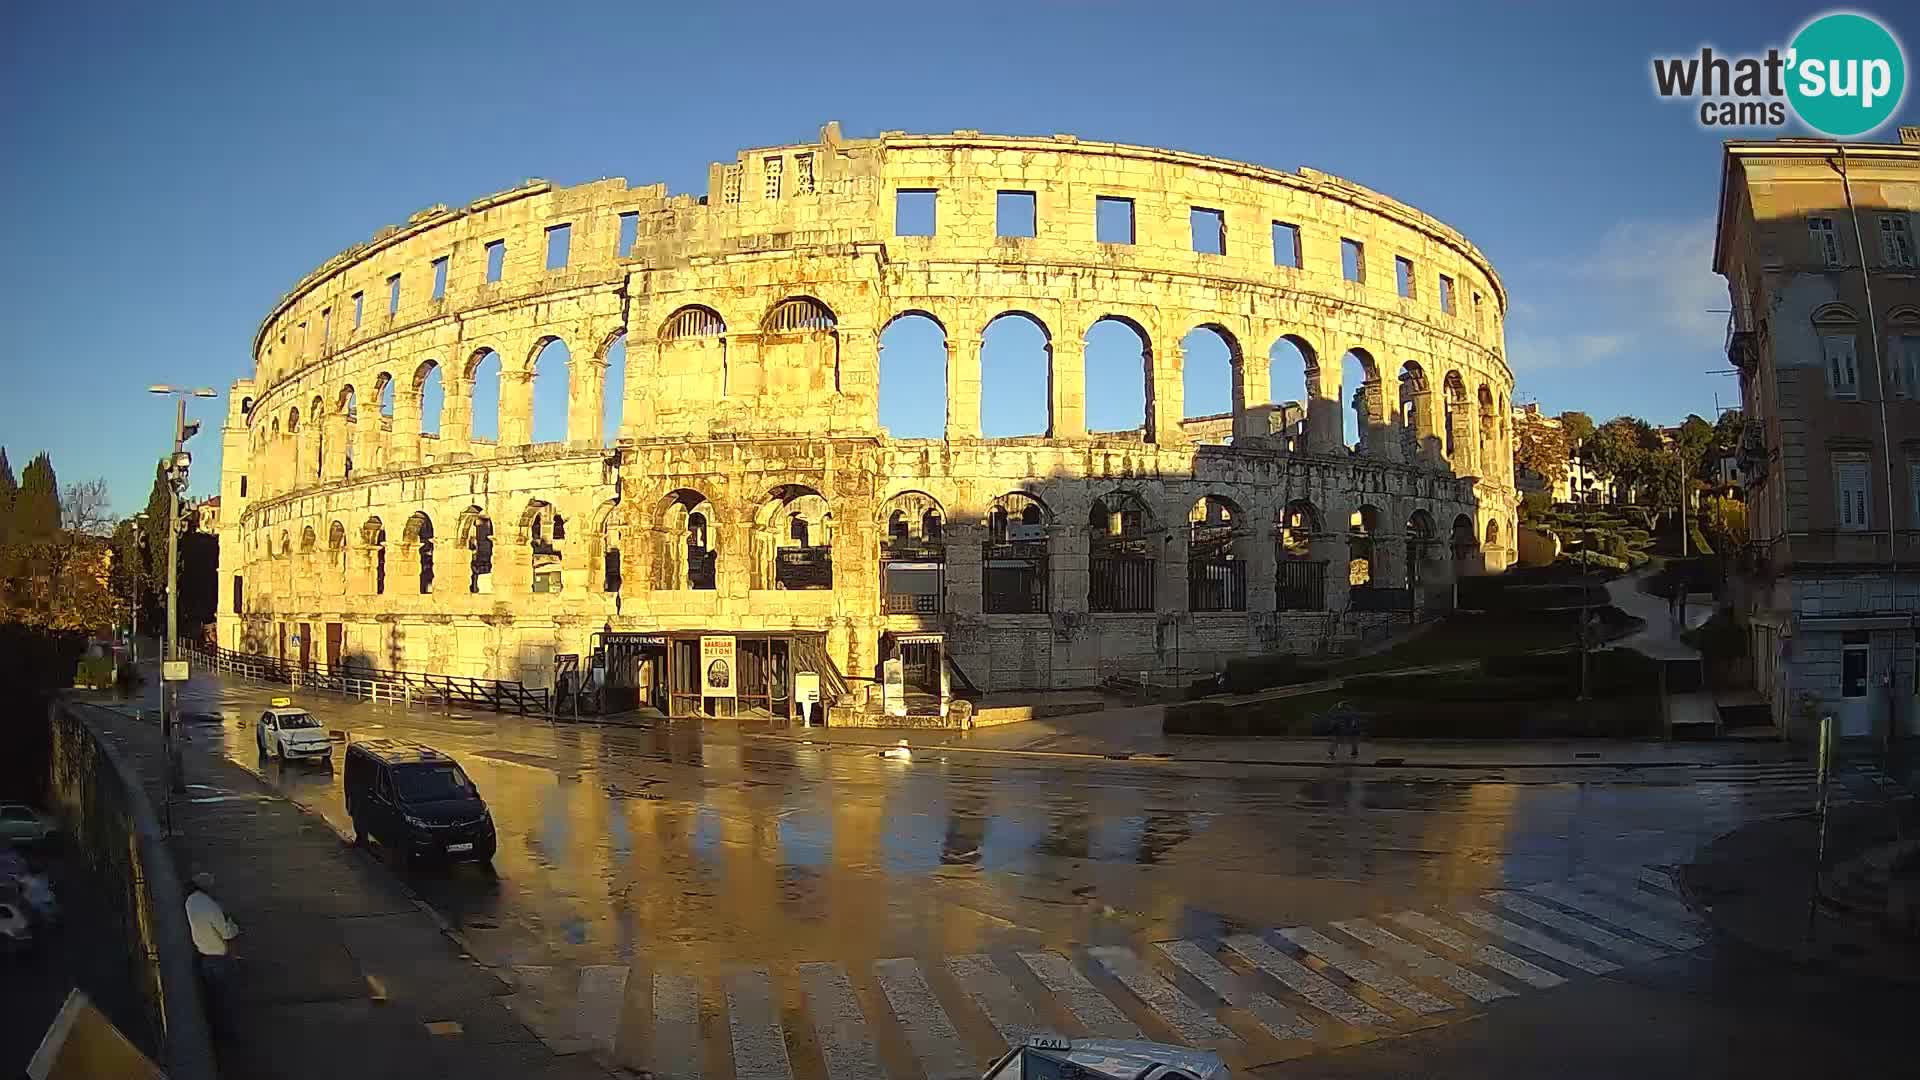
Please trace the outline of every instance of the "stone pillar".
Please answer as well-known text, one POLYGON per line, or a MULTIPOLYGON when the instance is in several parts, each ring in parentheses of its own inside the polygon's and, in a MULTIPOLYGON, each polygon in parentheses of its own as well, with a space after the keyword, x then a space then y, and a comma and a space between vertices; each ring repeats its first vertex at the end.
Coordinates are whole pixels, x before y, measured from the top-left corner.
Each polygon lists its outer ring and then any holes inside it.
POLYGON ((1307 403, 1307 449, 1311 452, 1326 454, 1336 453, 1343 447, 1343 410, 1346 406, 1341 397, 1340 368, 1336 365, 1323 364, 1308 370, 1307 381, 1310 394, 1307 403))
POLYGON ((629 335, 627 341, 627 355, 624 385, 618 390, 623 396, 622 421, 619 434, 621 438, 633 438, 654 429, 655 406, 650 393, 658 366, 659 344, 656 338, 629 335))
POLYGON ((604 359, 596 357, 575 358, 567 367, 570 381, 568 405, 567 440, 569 446, 579 450, 602 446, 603 436, 605 382, 608 366, 604 359))
POLYGON ((979 336, 950 338, 948 343, 947 404, 946 438, 950 441, 981 438, 981 351, 984 340, 979 336))
POLYGON ((870 328, 842 326, 837 330, 841 401, 837 402, 835 429, 873 434, 878 429, 877 402, 879 363, 878 335, 870 328))
POLYGON ((386 464, 386 444, 385 419, 379 412, 376 402, 371 410, 359 415, 350 426, 350 436, 353 448, 354 472, 360 475, 373 475, 383 470, 386 464))
POLYGON ((1237 558, 1244 558, 1248 565, 1247 610, 1251 612, 1269 612, 1274 610, 1276 602, 1276 581, 1277 571, 1275 545, 1276 539, 1269 523, 1257 520, 1236 523, 1236 534, 1245 529, 1249 535, 1235 537, 1235 553, 1237 558))
POLYGON ((524 447, 530 443, 532 428, 533 371, 520 369, 509 370, 503 367, 501 372, 500 409, 498 444, 502 449, 524 447))
POLYGON ((949 521, 943 526, 946 545, 946 568, 944 609, 952 613, 976 616, 982 612, 984 580, 983 545, 987 534, 984 526, 978 521, 961 522, 949 521))
POLYGON ((1188 562, 1190 549, 1191 531, 1184 518, 1169 523, 1158 556, 1155 608, 1160 612, 1191 612, 1188 584, 1188 562))
POLYGON ((1049 611, 1083 613, 1089 610, 1088 596, 1090 585, 1090 537, 1084 524, 1068 524, 1057 519, 1048 525, 1050 582, 1049 611))
POLYGON ((710 375, 715 396, 723 398, 752 398, 761 394, 766 386, 765 370, 761 359, 762 335, 756 330, 731 331, 711 347, 713 369, 710 375))
MULTIPOLYGON (((473 385, 469 379, 443 373, 443 398, 435 456, 441 462, 465 459, 470 454, 473 425, 473 385)), ((410 405, 417 425, 420 407, 417 397, 410 405)))
POLYGON ((322 463, 322 481, 337 480, 346 475, 345 465, 350 445, 350 428, 346 414, 340 411, 331 411, 326 414, 323 430, 324 457, 322 463))
POLYGON ((1371 379, 1363 385, 1364 414, 1361 435, 1362 452, 1370 456, 1391 460, 1399 460, 1401 449, 1398 434, 1398 424, 1393 420, 1397 415, 1397 388, 1383 378, 1371 379))
POLYGON ((1474 429, 1474 417, 1468 406, 1456 402, 1451 408, 1452 414, 1447 422, 1451 429, 1452 452, 1447 459, 1457 476, 1477 476, 1477 434, 1474 429))
POLYGON ((1185 348, 1176 340, 1172 347, 1154 350, 1149 375, 1150 396, 1148 425, 1151 441, 1163 446, 1184 446, 1190 442, 1181 424, 1184 414, 1184 384, 1185 348))
MULTIPOLYGON (((388 467, 403 469, 417 466, 421 460, 420 432, 421 400, 418 391, 396 387, 394 413, 386 457, 388 467)), ((444 443, 447 426, 447 409, 442 410, 442 438, 444 443)))
POLYGON ((1412 392, 1411 425, 1409 432, 1413 449, 1412 460, 1425 464, 1435 464, 1441 460, 1439 441, 1440 435, 1435 410, 1438 395, 1431 390, 1412 392))
POLYGON ((1234 367, 1232 397, 1234 414, 1232 431, 1235 438, 1265 436, 1271 434, 1271 360, 1267 354, 1247 353, 1239 357, 1234 367))
MULTIPOLYGON (((755 560, 758 556, 753 527, 753 507, 735 511, 715 510, 715 520, 709 522, 710 535, 717 529, 719 546, 716 557, 716 589, 722 596, 743 600, 754 586, 755 560)), ((770 578, 765 584, 770 588, 773 583, 770 578)))
POLYGON ((1050 347, 1051 359, 1049 367, 1050 389, 1050 437, 1059 440, 1082 440, 1087 436, 1085 350, 1084 341, 1070 336, 1054 341, 1050 347))

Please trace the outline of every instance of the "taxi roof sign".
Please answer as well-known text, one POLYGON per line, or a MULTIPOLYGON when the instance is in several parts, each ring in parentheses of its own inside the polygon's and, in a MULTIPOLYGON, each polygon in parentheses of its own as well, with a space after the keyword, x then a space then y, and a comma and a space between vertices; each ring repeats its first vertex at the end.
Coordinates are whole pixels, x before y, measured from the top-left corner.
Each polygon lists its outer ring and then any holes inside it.
POLYGON ((271 707, 288 707, 292 705, 292 699, 288 696, 277 696, 271 699, 271 707))

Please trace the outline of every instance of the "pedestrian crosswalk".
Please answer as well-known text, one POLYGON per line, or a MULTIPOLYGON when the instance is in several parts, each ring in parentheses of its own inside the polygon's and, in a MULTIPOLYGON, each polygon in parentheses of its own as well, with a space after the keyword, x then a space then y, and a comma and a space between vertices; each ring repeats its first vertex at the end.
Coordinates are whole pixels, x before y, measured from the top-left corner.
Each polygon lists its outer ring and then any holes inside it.
POLYGON ((955 1080, 976 1076, 1006 1046, 1039 1032, 1149 1039, 1212 1049, 1239 1068, 1457 1020, 1522 997, 1701 946, 1705 932, 1662 870, 1639 868, 1491 891, 1441 908, 1377 912, 1322 924, 1250 929, 1207 938, 1060 944, 939 957, 888 957, 858 962, 825 960, 718 971, 683 971, 611 965, 518 968, 509 1005, 544 1039, 557 1047, 590 1051, 667 1080, 955 1080))

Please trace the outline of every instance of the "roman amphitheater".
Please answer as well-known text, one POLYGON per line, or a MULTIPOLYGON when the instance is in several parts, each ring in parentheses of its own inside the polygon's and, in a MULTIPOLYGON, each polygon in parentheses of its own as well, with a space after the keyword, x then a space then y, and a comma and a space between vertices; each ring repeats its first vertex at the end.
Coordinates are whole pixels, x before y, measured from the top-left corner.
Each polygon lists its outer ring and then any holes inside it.
POLYGON ((359 666, 553 684, 556 676, 600 690, 604 707, 783 717, 817 693, 846 713, 940 713, 952 692, 1089 687, 1110 677, 1206 670, 1239 653, 1336 649, 1448 603, 1456 577, 1503 569, 1511 558, 1515 514, 1502 284, 1485 257, 1457 231, 1384 195, 1311 169, 1289 172, 1154 147, 969 132, 850 139, 828 124, 818 142, 750 150, 711 168, 705 197, 605 180, 562 189, 538 180, 455 209, 436 205, 334 257, 297 283, 260 324, 252 377, 234 382, 223 430, 220 646, 330 670, 359 666), (1028 391, 996 389, 993 341, 1012 323, 1033 343, 1028 391), (1231 411, 1191 415, 1187 366, 1204 356, 1231 391, 1231 411), (944 426, 910 439, 883 426, 883 397, 937 413, 944 392, 944 426), (1045 420, 1042 432, 998 436, 981 418, 1007 392, 1045 420), (1132 427, 1089 431, 1089 399, 1114 392, 1144 403, 1132 427), (905 320, 945 347, 903 372, 891 330, 905 320), (536 442, 536 389, 564 398, 565 431, 536 442), (1126 363, 1091 365, 1090 339, 1130 343, 1126 363), (735 665, 716 684, 706 647, 735 665))

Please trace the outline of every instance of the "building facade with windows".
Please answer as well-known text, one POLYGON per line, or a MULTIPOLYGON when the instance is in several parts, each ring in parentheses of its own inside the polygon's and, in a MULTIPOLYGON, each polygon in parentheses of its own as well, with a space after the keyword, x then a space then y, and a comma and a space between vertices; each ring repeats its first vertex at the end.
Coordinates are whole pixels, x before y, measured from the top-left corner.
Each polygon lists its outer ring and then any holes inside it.
POLYGON ((1728 142, 1725 151, 1714 268, 1727 278, 1732 305, 1728 353, 1740 376, 1745 427, 1738 456, 1752 543, 1742 559, 1737 614, 1745 621, 1757 686, 1787 731, 1804 736, 1817 715, 1832 713, 1843 736, 1881 739, 1920 732, 1920 703, 1916 703, 1916 617, 1920 615, 1920 265, 1913 239, 1920 222, 1920 129, 1906 128, 1898 144, 1793 139, 1728 142))
POLYGON ((847 139, 831 124, 816 143, 749 150, 712 168, 703 197, 607 180, 564 189, 540 181, 457 208, 433 207, 328 261, 289 291, 257 331, 252 376, 235 383, 224 429, 221 645, 310 665, 374 667, 546 682, 557 657, 618 643, 637 696, 682 710, 703 637, 737 637, 740 695, 779 713, 802 666, 828 663, 858 686, 892 658, 928 678, 929 662, 895 651, 936 637, 963 676, 984 689, 1089 686, 1112 674, 1209 666, 1247 651, 1324 649, 1444 597, 1454 576, 1507 566, 1515 529, 1504 287, 1484 256, 1457 231, 1385 196, 1310 169, 1292 173, 1163 149, 965 132, 847 139), (913 436, 881 425, 889 392, 932 407, 935 429, 913 436), (1133 417, 1089 422, 1093 391, 1119 386, 1143 403, 1133 417), (899 370, 894 336, 915 320, 935 343, 919 369, 899 370), (1213 363, 1230 408, 1188 406, 1188 374, 1213 363), (982 404, 1012 401, 1038 413, 1026 433, 984 427, 982 404), (1095 370, 1102 334, 1129 342, 1118 365, 1095 370), (1002 356, 1014 356, 1030 390, 1004 389, 1002 356))

